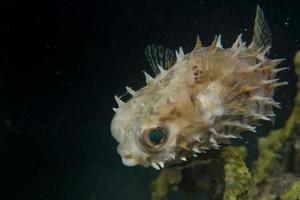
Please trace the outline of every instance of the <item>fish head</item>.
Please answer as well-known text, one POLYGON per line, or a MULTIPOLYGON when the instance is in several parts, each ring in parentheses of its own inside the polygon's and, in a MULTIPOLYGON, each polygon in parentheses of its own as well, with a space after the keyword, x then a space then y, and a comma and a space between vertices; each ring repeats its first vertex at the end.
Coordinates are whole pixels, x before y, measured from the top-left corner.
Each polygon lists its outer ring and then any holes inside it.
POLYGON ((190 98, 189 91, 176 87, 176 85, 184 86, 184 83, 180 84, 173 84, 173 81, 177 83, 185 80, 178 80, 172 71, 177 69, 175 67, 156 77, 149 85, 137 91, 128 102, 120 103, 118 110, 116 112, 111 124, 111 131, 113 136, 119 144, 117 150, 121 157, 124 164, 128 166, 142 165, 146 167, 151 166, 157 169, 164 166, 166 162, 179 162, 187 156, 185 152, 190 152, 187 147, 197 141, 188 136, 196 135, 202 127, 200 121, 198 112, 190 98), (171 74, 173 74, 171 79, 171 74))

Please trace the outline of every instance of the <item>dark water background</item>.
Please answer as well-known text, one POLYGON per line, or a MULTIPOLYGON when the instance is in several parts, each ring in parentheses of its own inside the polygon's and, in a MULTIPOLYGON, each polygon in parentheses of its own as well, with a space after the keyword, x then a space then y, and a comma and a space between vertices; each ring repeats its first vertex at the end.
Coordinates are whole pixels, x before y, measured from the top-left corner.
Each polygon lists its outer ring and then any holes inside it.
MULTIPOLYGON (((45 0, 43 1, 12 1, 0 4, 0 50, 0 139, 0 199, 60 200, 141 199, 150 199, 149 182, 159 174, 156 170, 139 167, 130 168, 123 166, 116 152, 116 143, 110 135, 110 122, 113 115, 112 107, 116 106, 112 96, 124 93, 126 84, 136 89, 144 85, 143 69, 152 72, 147 65, 143 49, 150 42, 173 48, 183 47, 186 52, 192 50, 197 33, 205 45, 210 44, 214 35, 222 33, 224 45, 228 47, 236 38, 239 33, 244 33, 244 39, 251 42, 253 20, 257 1, 229 0, 205 0, 119 1, 83 0, 45 0)), ((273 35, 273 55, 288 58, 286 65, 293 69, 291 60, 295 51, 300 48, 300 3, 296 0, 285 1, 265 0, 259 2, 270 24, 273 35)), ((280 77, 290 82, 289 86, 276 92, 276 98, 283 102, 283 110, 276 110, 278 117, 275 126, 280 127, 289 114, 295 92, 295 76, 292 70, 282 73, 280 77)), ((251 157, 255 157, 256 137, 250 134, 248 142, 251 157)), ((272 125, 267 125, 260 129, 260 135, 266 134, 272 125)), ((175 193, 171 199, 183 199, 182 193, 175 193)))

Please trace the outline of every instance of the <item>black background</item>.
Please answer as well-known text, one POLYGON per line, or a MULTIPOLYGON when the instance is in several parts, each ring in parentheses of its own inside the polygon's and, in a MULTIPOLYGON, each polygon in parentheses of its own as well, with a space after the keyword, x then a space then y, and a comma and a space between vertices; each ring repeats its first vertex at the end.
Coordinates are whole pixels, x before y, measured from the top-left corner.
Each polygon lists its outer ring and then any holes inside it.
MULTIPOLYGON (((122 199, 150 199, 150 181, 159 173, 155 170, 138 167, 130 168, 123 166, 116 150, 116 143, 111 136, 109 129, 113 112, 111 108, 116 106, 112 96, 124 93, 126 84, 136 89, 144 86, 144 78, 141 72, 145 70, 151 73, 144 56, 144 47, 151 42, 175 49, 181 45, 186 52, 192 50, 197 33, 205 45, 209 45, 214 35, 221 33, 225 47, 229 47, 239 33, 243 33, 243 38, 250 43, 254 16, 257 1, 229 0, 197 0, 183 1, 175 0, 147 1, 45 0, 43 1, 11 1, 7 3, 1 3, 0 10, 0 122, 0 199, 81 200, 122 199)), ((292 56, 299 47, 300 33, 300 3, 296 0, 284 1, 266 0, 258 2, 264 10, 273 34, 273 56, 287 58, 286 66, 292 67, 292 56)), ((276 98, 283 102, 283 110, 275 110, 278 114, 277 127, 281 126, 291 110, 293 97, 295 93, 295 76, 293 70, 282 73, 279 77, 290 82, 289 86, 276 92, 276 98)), ((175 193, 172 199, 182 199, 182 193, 175 193)), ((262 128, 260 132, 267 133, 267 128, 262 128)))

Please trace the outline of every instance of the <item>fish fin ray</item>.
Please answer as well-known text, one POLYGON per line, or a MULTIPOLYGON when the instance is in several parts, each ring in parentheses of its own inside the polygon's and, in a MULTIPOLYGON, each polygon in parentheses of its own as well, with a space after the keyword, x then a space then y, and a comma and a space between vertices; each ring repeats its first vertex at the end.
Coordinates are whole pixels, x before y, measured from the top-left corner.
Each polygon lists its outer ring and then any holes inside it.
POLYGON ((267 47, 272 45, 272 34, 269 27, 267 20, 265 18, 263 11, 258 4, 256 10, 256 15, 254 25, 254 32, 252 42, 252 48, 257 49, 261 47, 267 47))
POLYGON ((172 67, 176 61, 176 58, 175 53, 173 50, 166 48, 163 47, 159 45, 149 44, 151 45, 147 45, 145 49, 145 54, 149 64, 156 75, 157 75, 160 73, 159 66, 160 66, 164 69, 168 69, 172 67))

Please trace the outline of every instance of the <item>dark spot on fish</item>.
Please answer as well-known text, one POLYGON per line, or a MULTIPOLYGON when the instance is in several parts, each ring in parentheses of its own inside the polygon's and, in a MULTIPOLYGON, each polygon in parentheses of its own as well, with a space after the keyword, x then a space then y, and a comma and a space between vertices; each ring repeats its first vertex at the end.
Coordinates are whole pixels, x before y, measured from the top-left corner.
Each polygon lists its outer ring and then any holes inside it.
POLYGON ((250 97, 251 93, 250 91, 245 91, 245 94, 244 92, 245 96, 250 97))

